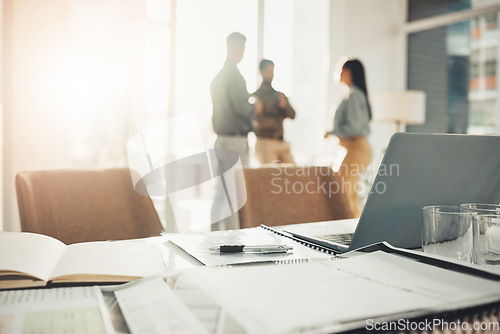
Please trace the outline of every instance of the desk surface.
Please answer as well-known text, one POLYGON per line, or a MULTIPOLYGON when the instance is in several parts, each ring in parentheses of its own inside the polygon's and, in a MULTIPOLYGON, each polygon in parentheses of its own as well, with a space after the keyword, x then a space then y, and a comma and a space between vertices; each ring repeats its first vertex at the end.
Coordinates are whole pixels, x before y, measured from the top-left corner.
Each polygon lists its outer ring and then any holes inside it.
MULTIPOLYGON (((419 326, 435 319, 446 322, 454 326, 459 323, 467 322, 467 326, 472 329, 475 326, 479 326, 482 324, 490 326, 494 330, 486 331, 474 331, 481 332, 498 333, 495 323, 498 323, 500 311, 500 303, 496 302, 495 303, 449 312, 441 313, 436 316, 430 316, 413 318, 408 322, 404 322, 408 326, 419 326)), ((166 253, 170 254, 171 265, 180 265, 186 268, 191 266, 194 267, 200 265, 195 261, 190 260, 192 259, 182 257, 183 250, 177 249, 175 245, 168 244, 164 245, 166 253)), ((403 333, 417 333, 426 331, 418 331, 421 328, 405 327, 410 329, 405 331, 400 327, 398 332, 403 333)), ((459 328, 449 330, 444 332, 451 333, 467 333, 459 328)), ((334 224, 339 222, 323 222, 314 224, 317 225, 334 224)), ((359 333, 367 333, 366 329, 353 331, 359 333)), ((388 332, 382 327, 376 327, 383 332, 388 332)), ((383 326, 383 324, 378 324, 374 323, 373 326, 383 326)), ((387 296, 387 300, 391 300, 391 296, 387 296)), ((272 303, 272 297, 268 301, 272 303)), ((307 312, 307 307, 303 312, 307 312)), ((429 334, 433 331, 427 331, 429 334)), ((156 243, 158 239, 154 239, 156 243)), ((332 303, 332 309, 334 307, 332 303)))
MULTIPOLYGON (((173 243, 167 240, 162 236, 132 240, 129 242, 144 242, 157 244, 160 248, 164 257, 165 263, 167 270, 173 270, 200 267, 202 264, 173 243)), ((500 301, 495 303, 456 312, 448 312, 445 314, 439 314, 440 319, 448 322, 467 321, 471 328, 475 322, 481 322, 497 324, 500 318, 500 301)), ((108 293, 105 297, 108 308, 112 314, 116 319, 121 317, 121 312, 118 305, 115 300, 113 295, 108 293)), ((121 319, 113 324, 118 333, 130 333, 122 317, 121 319)), ((355 224, 356 220, 352 220, 334 221, 311 223, 317 226, 327 226, 333 224, 338 224, 339 222, 355 224)), ((434 316, 412 319, 412 322, 416 324, 427 320, 431 321, 437 317, 434 316)), ((496 331, 496 327, 489 331, 475 331, 480 332, 500 333, 500 328, 496 331)), ((447 333, 459 333, 459 330, 451 330, 447 333)), ((411 332, 415 333, 420 331, 406 331, 402 330, 401 333, 407 332, 411 332)), ((366 328, 355 332, 366 332, 366 328)), ((284 226, 279 226, 275 229, 282 229, 284 226)))

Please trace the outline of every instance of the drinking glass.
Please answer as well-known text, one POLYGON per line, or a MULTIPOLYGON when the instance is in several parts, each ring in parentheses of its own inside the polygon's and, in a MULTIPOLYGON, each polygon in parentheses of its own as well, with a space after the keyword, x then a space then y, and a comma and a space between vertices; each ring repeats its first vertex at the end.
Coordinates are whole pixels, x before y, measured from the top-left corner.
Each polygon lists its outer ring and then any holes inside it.
POLYGON ((473 246, 474 250, 473 255, 473 262, 477 264, 491 267, 500 270, 500 215, 475 215, 473 218, 473 246))
POLYGON ((422 208, 423 221, 422 230, 422 248, 424 252, 450 257, 469 262, 471 262, 472 252, 472 230, 471 226, 472 216, 476 214, 470 211, 464 210, 458 206, 437 205, 433 206, 427 206, 422 208))
POLYGON ((475 212, 478 214, 487 215, 496 215, 500 216, 500 205, 496 204, 476 203, 465 203, 460 205, 460 207, 464 210, 475 212))

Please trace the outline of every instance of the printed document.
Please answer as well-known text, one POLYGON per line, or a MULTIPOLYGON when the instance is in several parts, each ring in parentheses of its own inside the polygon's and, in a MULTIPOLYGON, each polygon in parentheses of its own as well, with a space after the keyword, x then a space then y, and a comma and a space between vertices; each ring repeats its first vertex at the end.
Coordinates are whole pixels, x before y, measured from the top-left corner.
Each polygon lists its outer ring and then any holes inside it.
POLYGON ((106 308, 103 302, 100 288, 95 287, 79 287, 44 289, 18 290, 0 291, 0 334, 24 334, 35 333, 39 334, 62 333, 76 333, 87 334, 114 333, 106 308))

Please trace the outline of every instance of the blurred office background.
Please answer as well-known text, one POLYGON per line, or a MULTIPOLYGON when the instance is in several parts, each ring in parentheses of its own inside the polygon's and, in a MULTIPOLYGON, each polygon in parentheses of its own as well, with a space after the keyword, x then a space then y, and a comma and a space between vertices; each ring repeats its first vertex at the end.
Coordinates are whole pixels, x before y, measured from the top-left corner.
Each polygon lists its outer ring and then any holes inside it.
MULTIPOLYGON (((360 58, 366 67, 369 93, 372 98, 379 92, 412 89, 426 92, 426 119, 424 124, 408 125, 407 131, 488 134, 500 134, 499 73, 500 39, 500 0, 126 0, 1 0, 2 11, 1 94, 1 161, 2 187, 0 207, 3 217, 3 230, 20 230, 13 177, 20 171, 71 168, 107 168, 127 166, 126 148, 128 139, 142 129, 163 119, 188 112, 195 112, 205 144, 209 147, 213 140, 209 83, 225 61, 225 38, 230 32, 239 31, 247 36, 245 57, 239 67, 251 92, 259 86, 258 62, 263 56, 276 62, 274 88, 284 92, 297 112, 297 119, 285 121, 285 135, 298 162, 305 165, 322 164, 331 151, 321 135, 333 125, 333 113, 341 98, 341 88, 335 77, 336 65, 344 55, 360 58)), ((212 194, 196 192, 186 200, 185 220, 208 219, 212 194)), ((394 131, 394 124, 377 122, 375 114, 370 140, 376 156, 383 151, 394 131)), ((172 217, 167 200, 155 199, 158 211, 168 230, 172 217)), ((181 149, 185 143, 182 138, 173 137, 168 139, 181 149)))

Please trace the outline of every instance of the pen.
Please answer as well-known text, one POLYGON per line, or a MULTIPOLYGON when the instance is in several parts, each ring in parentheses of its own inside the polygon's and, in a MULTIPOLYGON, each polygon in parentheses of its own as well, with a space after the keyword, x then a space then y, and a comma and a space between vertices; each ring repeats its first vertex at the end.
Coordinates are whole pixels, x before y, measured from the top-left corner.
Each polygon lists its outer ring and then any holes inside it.
POLYGON ((253 246, 247 245, 223 245, 215 247, 210 247, 209 251, 222 254, 225 253, 256 253, 260 254, 279 253, 285 253, 289 251, 293 250, 293 246, 281 245, 251 245, 253 246))

